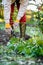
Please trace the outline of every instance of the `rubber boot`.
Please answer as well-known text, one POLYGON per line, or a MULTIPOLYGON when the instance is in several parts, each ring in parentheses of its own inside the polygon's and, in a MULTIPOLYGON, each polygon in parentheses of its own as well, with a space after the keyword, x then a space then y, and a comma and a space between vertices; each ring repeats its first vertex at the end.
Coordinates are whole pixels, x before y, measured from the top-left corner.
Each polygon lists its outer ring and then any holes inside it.
POLYGON ((26 32, 26 22, 20 22, 20 38, 22 38, 23 40, 27 40, 32 37, 30 37, 30 36, 25 34, 26 32))
POLYGON ((24 41, 25 37, 25 36, 26 24, 25 22, 20 22, 20 39, 21 37, 24 41))

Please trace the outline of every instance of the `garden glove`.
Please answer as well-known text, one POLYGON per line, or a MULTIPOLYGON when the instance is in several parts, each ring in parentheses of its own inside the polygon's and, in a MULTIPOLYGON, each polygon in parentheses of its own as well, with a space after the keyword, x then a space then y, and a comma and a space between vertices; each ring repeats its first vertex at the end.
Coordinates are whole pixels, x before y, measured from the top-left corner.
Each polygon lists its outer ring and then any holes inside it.
POLYGON ((11 35, 11 31, 12 29, 9 23, 6 23, 5 26, 5 31, 10 35, 11 35))

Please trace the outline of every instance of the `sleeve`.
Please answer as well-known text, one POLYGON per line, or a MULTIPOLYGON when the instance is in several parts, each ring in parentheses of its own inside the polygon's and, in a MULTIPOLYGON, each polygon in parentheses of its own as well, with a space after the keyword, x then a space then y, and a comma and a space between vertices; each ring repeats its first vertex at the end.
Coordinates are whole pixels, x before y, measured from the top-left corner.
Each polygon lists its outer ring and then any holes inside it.
POLYGON ((19 11, 17 16, 17 20, 20 20, 21 18, 21 16, 22 18, 25 12, 26 12, 26 8, 28 4, 28 0, 21 0, 20 2, 20 6, 19 11))
POLYGON ((11 5, 11 0, 3 0, 4 5, 3 3, 4 7, 4 17, 5 23, 9 23, 10 17, 11 5))

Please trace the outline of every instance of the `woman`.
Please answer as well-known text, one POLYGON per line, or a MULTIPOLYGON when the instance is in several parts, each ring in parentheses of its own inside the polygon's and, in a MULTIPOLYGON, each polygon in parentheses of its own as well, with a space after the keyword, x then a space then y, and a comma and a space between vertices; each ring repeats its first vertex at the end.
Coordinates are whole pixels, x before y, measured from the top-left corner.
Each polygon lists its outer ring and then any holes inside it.
POLYGON ((25 34, 26 24, 26 15, 25 17, 26 8, 28 4, 28 0, 3 0, 4 2, 4 14, 5 24, 5 28, 9 35, 11 32, 11 27, 13 27, 13 24, 12 15, 14 11, 14 4, 16 1, 18 12, 18 14, 15 22, 14 23, 14 27, 18 27, 19 23, 20 25, 20 36, 21 38, 25 38, 25 34))

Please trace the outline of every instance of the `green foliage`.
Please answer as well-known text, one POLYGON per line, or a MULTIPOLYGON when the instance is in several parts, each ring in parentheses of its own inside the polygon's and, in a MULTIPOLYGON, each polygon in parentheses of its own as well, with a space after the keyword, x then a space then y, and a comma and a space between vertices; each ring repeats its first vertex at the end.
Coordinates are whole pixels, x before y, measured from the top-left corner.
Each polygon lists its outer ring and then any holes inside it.
POLYGON ((43 6, 42 4, 41 8, 42 9, 37 12, 35 12, 32 14, 36 16, 33 16, 33 21, 37 22, 34 24, 38 26, 39 26, 40 29, 43 33, 43 6))
POLYGON ((8 42, 7 46, 3 47, 4 46, 0 46, 0 55, 4 53, 5 54, 10 55, 8 54, 12 55, 11 54, 21 55, 26 57, 27 56, 34 57, 38 57, 43 56, 43 39, 42 39, 39 37, 34 37, 26 41, 21 40, 23 39, 19 40, 14 38, 10 40, 13 40, 9 42, 8 42), (15 41, 15 42, 14 43, 14 41, 15 41), (13 42, 13 43, 12 44, 12 42, 13 42), (3 50, 4 50, 4 51, 3 52, 3 50))
POLYGON ((4 22, 0 22, 0 29, 3 30, 5 29, 5 23, 4 22))
POLYGON ((1 3, 3 1, 1 0, 0 0, 1 3))
POLYGON ((43 11, 39 12, 40 14, 40 19, 39 24, 38 24, 42 32, 43 32, 43 11))
MULTIPOLYGON (((39 37, 34 37, 26 41, 20 40, 19 40, 17 44, 16 42, 16 46, 14 42, 15 48, 16 49, 14 49, 17 54, 28 55, 29 56, 30 55, 34 56, 38 56, 42 55, 43 57, 43 39, 39 37)), ((15 41, 16 41, 16 40, 15 39, 15 41)))
POLYGON ((41 5, 41 10, 40 10, 36 12, 32 12, 32 18, 28 21, 27 19, 27 23, 32 25, 33 26, 39 27, 43 34, 43 5, 41 5))

